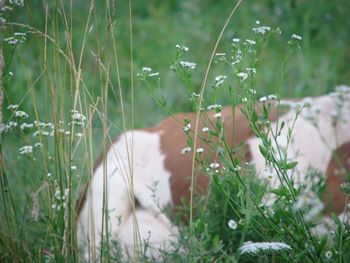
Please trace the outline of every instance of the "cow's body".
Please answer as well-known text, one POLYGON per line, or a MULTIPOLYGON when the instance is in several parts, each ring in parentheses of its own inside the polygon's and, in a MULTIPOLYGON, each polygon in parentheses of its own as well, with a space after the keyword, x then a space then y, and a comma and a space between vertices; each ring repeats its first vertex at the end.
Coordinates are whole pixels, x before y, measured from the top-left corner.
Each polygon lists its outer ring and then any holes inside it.
MULTIPOLYGON (((176 230, 161 210, 168 204, 180 204, 183 197, 188 198, 192 168, 192 152, 187 154, 180 153, 187 145, 182 123, 172 118, 168 118, 153 127, 141 130, 130 131, 122 134, 117 139, 110 147, 106 155, 106 163, 100 162, 95 168, 89 189, 85 194, 85 198, 81 199, 78 222, 78 240, 82 247, 88 247, 93 249, 99 245, 102 228, 102 221, 103 191, 107 189, 106 207, 108 207, 109 223, 109 231, 124 244, 132 249, 134 243, 135 217, 137 222, 141 242, 147 239, 151 246, 156 248, 169 245, 171 241, 176 241, 176 230), (133 174, 133 194, 136 200, 135 214, 133 214, 130 190, 130 179, 133 174)), ((294 174, 297 183, 304 184, 305 175, 310 167, 331 175, 334 180, 327 180, 326 209, 341 213, 344 202, 343 197, 339 192, 339 184, 344 181, 343 169, 332 159, 332 152, 341 146, 340 153, 347 169, 350 165, 350 101, 349 89, 343 88, 342 94, 346 98, 341 112, 343 120, 333 127, 332 120, 335 111, 339 109, 336 95, 329 95, 312 99, 311 104, 314 109, 318 108, 317 127, 310 122, 310 114, 304 113, 295 122, 291 144, 288 148, 288 156, 299 162, 294 174)), ((221 117, 224 121, 226 130, 227 140, 231 145, 236 146, 241 142, 245 142, 245 147, 238 156, 242 160, 254 163, 259 176, 263 176, 266 169, 265 162, 258 149, 260 142, 253 134, 245 117, 237 107, 233 119, 231 107, 224 107, 221 117)), ((291 110, 278 118, 278 122, 285 121, 287 127, 283 129, 278 141, 279 146, 286 146, 287 128, 292 126, 295 115, 295 111, 291 110)), ((196 189, 205 189, 209 183, 209 176, 199 173, 196 183, 196 189)), ((203 148, 204 153, 216 162, 216 154, 201 140, 197 140, 197 148, 203 148)), ((186 118, 191 122, 194 129, 195 113, 176 115, 177 119, 182 121, 186 118)), ((206 126, 212 129, 208 122, 200 122, 199 134, 205 138, 209 135, 201 130, 206 126)), ((269 117, 273 128, 277 121, 277 115, 274 107, 269 117)), ((278 187, 279 181, 277 177, 270 180, 271 187, 278 187)), ((209 120, 215 123, 214 112, 208 112, 209 120)))

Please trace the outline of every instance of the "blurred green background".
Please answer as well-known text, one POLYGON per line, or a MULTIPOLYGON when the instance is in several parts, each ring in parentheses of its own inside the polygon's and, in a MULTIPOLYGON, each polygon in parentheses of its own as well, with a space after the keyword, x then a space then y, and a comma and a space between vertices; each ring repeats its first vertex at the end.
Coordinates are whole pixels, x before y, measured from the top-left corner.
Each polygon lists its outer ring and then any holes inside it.
MULTIPOLYGON (((294 32, 303 37, 302 50, 293 54, 287 65, 287 78, 284 95, 290 97, 309 96, 322 94, 331 91, 336 84, 349 84, 350 74, 348 63, 350 59, 350 21, 348 17, 350 2, 345 0, 339 1, 316 0, 312 1, 292 0, 284 1, 266 0, 268 1, 250 0, 242 3, 233 17, 217 51, 226 52, 233 37, 245 38, 253 36, 251 30, 257 19, 264 25, 282 29, 282 35, 271 40, 262 51, 259 70, 256 79, 256 88, 259 95, 265 95, 273 91, 281 76, 281 70, 287 47, 286 43, 294 32)), ((183 44, 191 48, 185 58, 198 64, 193 79, 198 87, 201 82, 213 47, 224 22, 236 2, 232 1, 195 0, 189 1, 174 0, 168 1, 151 0, 147 1, 133 1, 132 5, 135 76, 144 66, 148 66, 161 74, 161 86, 168 100, 169 106, 175 112, 191 110, 188 100, 189 95, 169 67, 175 56, 175 44, 183 44)), ((6 70, 14 72, 14 77, 5 81, 6 103, 19 103, 28 89, 28 81, 33 82, 38 79, 34 87, 35 92, 38 100, 44 99, 49 89, 48 85, 55 85, 64 94, 69 94, 70 82, 67 66, 63 64, 60 76, 54 67, 52 46, 48 46, 47 63, 44 75, 38 78, 44 69, 43 57, 44 39, 29 33, 26 42, 14 49, 3 43, 6 65, 6 70), (48 75, 51 83, 47 81, 48 75)), ((98 54, 106 66, 110 62, 110 77, 115 88, 117 87, 117 75, 115 69, 111 42, 108 38, 109 25, 106 16, 106 4, 104 0, 97 0, 95 4, 89 27, 93 26, 87 40, 82 62, 82 72, 86 86, 94 97, 100 96, 101 84, 97 62, 91 52, 98 54)), ((48 1, 48 34, 54 37, 63 51, 68 52, 64 14, 71 32, 73 56, 78 65, 90 5, 90 1, 48 1)), ((128 1, 110 1, 111 15, 116 24, 116 47, 119 59, 120 73, 126 107, 130 107, 130 55, 128 1)), ((153 124, 164 117, 164 113, 158 109, 149 92, 141 82, 135 77, 135 107, 137 127, 153 124)), ((17 8, 9 14, 9 20, 30 25, 43 32, 45 31, 45 16, 44 1, 26 1, 25 7, 17 8)), ((118 113, 118 98, 111 96, 110 105, 111 113, 118 113)), ((14 26, 5 33, 9 36, 14 32, 31 31, 14 26)), ((28 98, 23 101, 23 108, 30 112, 32 101, 28 98)), ((44 103, 39 108, 39 112, 48 112, 44 103)))

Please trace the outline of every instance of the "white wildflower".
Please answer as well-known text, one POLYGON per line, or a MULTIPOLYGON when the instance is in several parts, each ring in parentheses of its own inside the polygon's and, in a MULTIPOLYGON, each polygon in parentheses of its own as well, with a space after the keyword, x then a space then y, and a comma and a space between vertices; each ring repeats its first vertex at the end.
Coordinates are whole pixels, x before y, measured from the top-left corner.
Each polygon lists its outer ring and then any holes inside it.
POLYGON ((175 47, 180 50, 185 52, 189 51, 189 48, 186 46, 177 44, 175 47))
POLYGON ((197 148, 196 151, 196 153, 200 154, 204 152, 204 149, 202 148, 197 148))
POLYGON ((71 168, 71 170, 77 170, 77 166, 76 165, 72 165, 71 168))
POLYGON ((33 146, 26 145, 28 146, 24 146, 19 149, 19 153, 22 155, 30 154, 33 153, 33 146))
POLYGON ((76 137, 80 138, 83 137, 83 133, 79 133, 81 132, 77 133, 76 132, 76 137))
POLYGON ((256 27, 252 29, 254 33, 264 35, 271 30, 271 28, 266 26, 259 26, 261 27, 256 27))
POLYGON ((242 103, 244 103, 248 102, 248 98, 247 97, 243 97, 242 99, 242 103))
POLYGON ((143 67, 142 70, 144 72, 150 72, 153 70, 151 68, 147 67, 143 67))
POLYGON ((301 41, 302 39, 302 37, 296 34, 293 34, 291 37, 292 39, 301 41))
POLYGON ((220 112, 222 108, 222 105, 218 104, 213 104, 208 106, 207 105, 207 110, 213 110, 216 109, 214 110, 218 109, 220 112))
POLYGON ((16 116, 14 117, 24 118, 28 118, 28 114, 26 112, 22 111, 15 111, 14 115, 16 116))
POLYGON ((244 72, 241 72, 237 74, 237 77, 241 79, 240 80, 244 81, 248 78, 248 74, 244 72))
POLYGON ((267 96, 267 99, 270 100, 276 100, 277 98, 277 96, 273 94, 271 94, 267 96))
POLYGON ((189 70, 194 70, 196 67, 196 63, 184 61, 180 61, 179 63, 182 68, 189 70))
POLYGON ((233 230, 236 230, 237 228, 237 223, 232 219, 231 218, 228 222, 228 227, 233 230))
POLYGON ((241 61, 238 59, 232 62, 231 63, 232 67, 233 66, 239 63, 241 61))
POLYGON ((35 143, 34 146, 36 148, 40 148, 44 145, 42 143, 38 142, 39 143, 35 143))
POLYGON ((290 250, 291 250, 291 248, 288 244, 281 242, 258 242, 254 243, 250 241, 243 243, 241 247, 240 246, 239 251, 241 255, 246 254, 258 254, 259 252, 270 251, 290 250))
POLYGON ((215 79, 212 85, 214 88, 221 87, 219 86, 223 85, 224 82, 227 77, 226 75, 217 75, 219 76, 215 77, 215 79))
POLYGON ((153 78, 151 77, 158 77, 159 76, 159 72, 153 72, 155 73, 151 73, 150 72, 149 77, 153 78))
POLYGON ((181 154, 186 154, 191 152, 192 151, 191 147, 186 147, 181 150, 181 154))
POLYGON ((250 45, 255 45, 256 43, 254 40, 246 39, 246 43, 250 45))
POLYGON ((75 110, 70 111, 72 112, 72 113, 71 117, 73 121, 85 121, 86 119, 86 117, 82 114, 75 110))
POLYGON ((20 126, 20 129, 23 130, 26 128, 33 128, 34 126, 34 124, 29 124, 24 122, 24 124, 23 122, 20 126))
POLYGON ((18 123, 17 125, 17 122, 11 121, 7 124, 9 128, 17 127, 18 123))
POLYGON ((258 99, 260 100, 258 101, 262 102, 266 102, 267 101, 267 97, 265 96, 262 97, 258 99))
POLYGON ((240 170, 242 169, 241 166, 237 165, 232 169, 236 172, 242 171, 240 170))
POLYGON ((333 258, 332 257, 332 251, 326 251, 325 255, 327 259, 333 258))
POLYGON ((248 73, 256 74, 256 68, 252 68, 248 67, 247 69, 246 67, 246 71, 250 72, 248 73))
POLYGON ((19 106, 20 105, 14 104, 10 104, 7 108, 7 109, 16 110, 19 106))
POLYGON ((217 120, 218 119, 222 117, 222 113, 220 112, 216 113, 215 112, 214 116, 217 120))
POLYGON ((254 89, 250 89, 248 90, 251 94, 255 95, 256 94, 256 90, 254 89))
POLYGON ((213 162, 215 163, 212 163, 208 166, 212 169, 215 169, 219 167, 221 165, 219 163, 213 162))
POLYGON ((233 38, 232 41, 234 43, 239 43, 240 41, 240 39, 238 38, 233 38))
POLYGON ((226 53, 216 53, 215 56, 226 56, 226 53))
POLYGON ((200 98, 200 94, 194 93, 196 92, 193 92, 190 97, 190 101, 196 101, 200 98))
POLYGON ((209 128, 207 127, 203 127, 202 130, 202 132, 207 133, 209 132, 209 128))
POLYGON ((187 133, 191 130, 191 123, 186 124, 184 127, 183 125, 183 130, 186 134, 187 133))

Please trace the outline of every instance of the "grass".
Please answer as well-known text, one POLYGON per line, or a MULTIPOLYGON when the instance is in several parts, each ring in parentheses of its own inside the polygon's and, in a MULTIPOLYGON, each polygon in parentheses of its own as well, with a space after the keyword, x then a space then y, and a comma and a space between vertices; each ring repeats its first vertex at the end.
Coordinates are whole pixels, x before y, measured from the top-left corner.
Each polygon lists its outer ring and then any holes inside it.
MULTIPOLYGON (((207 85, 202 86, 204 74, 218 35, 234 4, 230 1, 160 1, 132 2, 132 26, 133 46, 130 45, 128 4, 116 1, 81 1, 25 2, 24 6, 11 5, 14 9, 3 14, 8 23, 2 41, 6 64, 4 69, 5 101, 3 108, 5 122, 14 121, 19 124, 39 122, 43 124, 21 130, 17 126, 2 134, 2 149, 5 157, 1 181, 0 226, 0 253, 2 261, 77 261, 74 220, 76 199, 92 168, 94 160, 115 135, 126 129, 155 124, 170 113, 196 110, 198 105, 188 102, 192 93, 199 93, 202 87, 204 99, 213 103, 235 104, 247 96, 249 106, 257 98, 273 93, 286 97, 299 97, 320 95, 330 91, 338 84, 350 84, 348 63, 350 52, 346 47, 350 40, 348 15, 349 1, 332 2, 328 1, 243 1, 230 21, 215 52, 238 52, 231 45, 234 36, 242 39, 255 37, 251 30, 257 19, 274 29, 280 28, 282 34, 272 34, 244 57, 245 67, 255 66, 258 73, 247 82, 239 80, 226 61, 215 63, 209 72, 207 85), (26 32, 25 43, 9 45, 5 38, 13 36, 15 32, 26 32), (287 44, 292 34, 302 35, 301 50, 294 50, 287 44), (30 115, 27 119, 13 116, 15 110, 5 109, 12 104, 19 104, 19 108, 30 115), (227 75, 223 87, 214 89, 209 86, 217 75, 227 75), (181 68, 179 63, 181 59, 197 63, 194 71, 181 68), (149 78, 142 67, 149 67, 160 74, 160 78, 149 78), (34 146, 31 153, 21 155, 18 150, 25 145, 34 146), (130 74, 132 65, 135 72, 146 74, 132 82, 130 74), (175 48, 176 44, 189 46, 189 53, 175 48), (246 92, 253 87, 257 94, 252 96, 246 92), (46 136, 45 132, 53 132, 53 136, 46 136), (38 137, 32 136, 38 130, 38 137), (35 143, 42 143, 36 148, 35 143)), ((295 253, 261 254, 258 258, 261 262, 280 261, 313 262, 346 261, 349 257, 347 251, 349 244, 339 223, 334 244, 327 239, 314 240, 308 233, 309 225, 284 202, 275 215, 266 217, 259 206, 264 190, 248 168, 244 168, 250 176, 242 180, 224 173, 222 179, 214 178, 208 199, 193 200, 193 206, 207 208, 193 214, 190 227, 179 223, 181 231, 180 243, 187 249, 190 243, 191 261, 237 261, 248 262, 256 259, 239 255, 238 247, 248 240, 282 240, 293 246, 295 253), (238 231, 227 232, 226 223, 234 218, 238 225, 238 231), (289 222, 277 223, 283 218, 294 218, 289 222), (326 258, 328 250, 336 257, 326 258), (217 217, 218 208, 224 216, 217 217)), ((164 253, 165 261, 188 261, 186 253, 164 253)), ((248 119, 255 118, 253 107, 246 106, 245 113, 248 119)), ((235 168, 239 164, 223 155, 223 161, 235 168)), ((114 259, 105 254, 104 261, 114 259)), ((284 174, 283 165, 276 168, 284 174)), ((268 152, 269 145, 265 137, 265 146, 268 152)), ((294 189, 288 189, 288 193, 294 193, 294 189)), ((193 208, 182 208, 188 212, 193 208)))

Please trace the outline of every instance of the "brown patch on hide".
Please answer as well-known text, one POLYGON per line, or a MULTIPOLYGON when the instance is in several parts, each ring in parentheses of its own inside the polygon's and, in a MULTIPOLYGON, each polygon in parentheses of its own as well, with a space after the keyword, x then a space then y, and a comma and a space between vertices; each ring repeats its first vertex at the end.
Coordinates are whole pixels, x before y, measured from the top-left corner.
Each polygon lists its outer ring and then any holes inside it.
MULTIPOLYGON (((155 126, 139 130, 159 133, 161 137, 161 150, 165 156, 165 169, 171 173, 170 184, 172 200, 175 205, 180 205, 183 197, 188 201, 189 200, 192 165, 192 153, 186 154, 181 154, 181 150, 187 146, 187 139, 183 129, 183 122, 186 117, 192 123, 192 129, 194 129, 196 116, 195 113, 181 113, 173 117, 168 117, 155 126)), ((235 115, 233 119, 232 107, 227 106, 222 109, 222 118, 224 119, 227 141, 231 148, 237 147, 242 142, 244 142, 253 135, 246 117, 242 114, 239 105, 235 109, 235 115)), ((207 111, 208 118, 201 118, 198 133, 203 139, 208 139, 208 134, 202 132, 202 128, 206 126, 213 131, 216 120, 214 116, 215 111, 207 111)), ((207 189, 210 181, 209 177, 200 172, 198 166, 195 166, 196 171, 195 192, 202 192, 207 189)), ((201 139, 197 139, 197 148, 204 148, 204 155, 214 161, 218 161, 218 158, 208 144, 201 139)), ((92 179, 91 175, 79 197, 76 206, 78 216, 79 215, 86 201, 88 188, 92 179)), ((248 145, 244 144, 242 148, 234 157, 239 158, 243 162, 252 160, 248 145)), ((94 164, 93 173, 102 163, 103 159, 108 152, 111 146, 120 139, 120 134, 107 148, 105 154, 101 154, 94 164)), ((276 121, 278 116, 273 102, 270 114, 270 122, 276 121)), ((257 110, 260 115, 261 104, 258 104, 257 110)), ((282 115, 282 110, 279 114, 282 115)))
MULTIPOLYGON (((193 130, 195 127, 195 113, 183 113, 175 116, 176 119, 169 117, 154 127, 146 130, 152 132, 159 132, 161 135, 161 149, 165 156, 165 168, 171 173, 170 184, 172 195, 172 199, 175 205, 180 205, 182 197, 189 201, 192 169, 192 164, 193 152, 186 154, 181 154, 181 150, 187 146, 187 137, 183 130, 183 126, 182 122, 186 119, 190 120, 193 130)), ((254 135, 250 128, 248 120, 242 113, 239 107, 235 107, 235 115, 233 119, 232 107, 224 107, 222 110, 222 117, 224 120, 227 141, 232 149, 254 135)), ((197 137, 197 149, 203 147, 204 151, 203 155, 213 162, 218 162, 219 158, 215 152, 215 149, 210 149, 210 145, 203 140, 209 138, 208 134, 202 132, 202 127, 207 127, 213 131, 216 120, 214 116, 214 110, 207 112, 208 118, 200 118, 198 133, 203 139, 197 137)), ((200 171, 197 165, 195 167, 195 193, 206 191, 210 182, 210 178, 200 171)), ((248 145, 244 144, 241 150, 233 156, 244 162, 252 160, 248 145)), ((273 106, 270 113, 270 122, 276 121, 277 117, 277 111, 273 106)), ((190 133, 194 138, 194 131, 190 133)), ((220 139, 215 138, 216 141, 220 139)))
POLYGON ((326 173, 326 190, 323 197, 323 201, 325 206, 325 214, 329 216, 332 212, 338 214, 342 213, 344 210, 345 201, 346 197, 340 190, 340 185, 344 182, 349 181, 350 163, 350 142, 347 142, 337 149, 328 165, 326 173))

